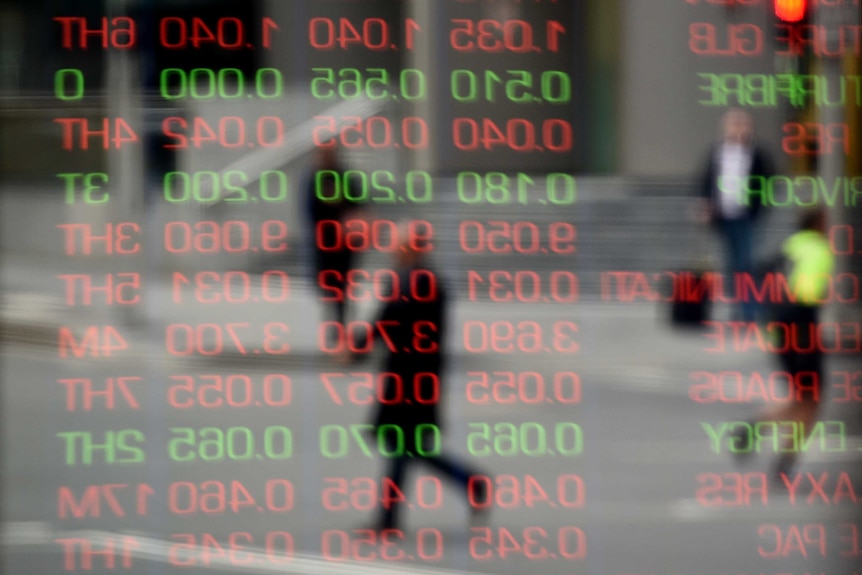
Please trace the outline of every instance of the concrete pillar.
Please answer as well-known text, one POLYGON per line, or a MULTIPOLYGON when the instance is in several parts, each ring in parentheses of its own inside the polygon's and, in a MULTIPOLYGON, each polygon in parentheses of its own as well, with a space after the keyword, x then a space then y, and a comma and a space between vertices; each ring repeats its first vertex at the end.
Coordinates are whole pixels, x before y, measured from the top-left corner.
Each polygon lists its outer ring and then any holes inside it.
POLYGON ((425 118, 432 132, 438 135, 424 151, 409 153, 406 159, 411 169, 428 171, 433 174, 438 168, 439 133, 441 125, 440 108, 436 105, 433 95, 445 79, 441 67, 435 57, 439 49, 439 43, 447 37, 438 27, 442 19, 437 16, 441 8, 434 2, 426 0, 404 0, 404 17, 414 19, 422 28, 422 33, 417 35, 414 50, 405 52, 402 62, 404 68, 418 69, 425 73, 429 94, 427 99, 414 102, 409 108, 410 115, 425 118))

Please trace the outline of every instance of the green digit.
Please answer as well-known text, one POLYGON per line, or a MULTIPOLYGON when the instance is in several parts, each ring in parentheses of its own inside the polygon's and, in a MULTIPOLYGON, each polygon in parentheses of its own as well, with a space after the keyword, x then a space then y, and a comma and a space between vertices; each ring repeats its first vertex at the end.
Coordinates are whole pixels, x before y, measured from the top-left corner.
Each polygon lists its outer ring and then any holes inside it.
POLYGON ((260 185, 260 196, 264 201, 275 202, 286 200, 288 191, 288 182, 287 175, 282 171, 268 171, 261 174, 260 185), (277 182, 278 191, 276 195, 270 195, 270 180, 271 175, 275 177, 277 182))
POLYGON ((486 70, 485 75, 485 97, 487 101, 491 102, 495 102, 494 95, 495 90, 494 87, 494 83, 501 84, 502 82, 501 78, 493 72, 489 70, 486 70))
POLYGON ((453 98, 460 102, 473 102, 477 101, 478 97, 477 79, 475 74, 471 71, 467 70, 454 70, 451 75, 451 90, 453 98), (462 95, 460 87, 460 79, 466 77, 468 81, 468 90, 466 95, 462 95))
POLYGON ((338 201, 341 197, 341 179, 339 173, 333 170, 321 170, 316 173, 315 184, 317 198, 322 201, 338 201), (324 193, 325 189, 323 182, 324 178, 330 178, 335 181, 334 192, 331 197, 326 197, 324 193))
POLYGON ((410 101, 420 99, 424 99, 426 96, 426 82, 424 73, 422 71, 414 69, 406 69, 401 72, 400 79, 400 89, 402 94, 405 99, 410 101), (415 83, 417 87, 415 92, 411 94, 410 89, 411 84, 410 79, 412 75, 415 79, 415 83))
POLYGON ((464 203, 471 204, 481 203, 483 194, 482 179, 478 173, 472 172, 462 172, 458 174, 457 183, 459 200, 464 203), (475 187, 475 191, 470 198, 466 190, 467 187, 465 181, 468 177, 473 180, 475 187))
POLYGON ((216 90, 216 76, 212 69, 205 68, 198 68, 192 70, 190 74, 190 92, 193 99, 210 99, 215 98, 216 90), (200 76, 204 76, 208 85, 209 91, 203 95, 199 92, 200 76))
POLYGON ((85 91, 85 81, 83 73, 77 69, 61 69, 55 75, 55 96, 62 101, 73 101, 82 99, 85 91), (71 74, 75 81, 75 88, 73 94, 70 96, 66 94, 66 75, 71 74))
POLYGON ((169 455, 173 461, 190 461, 196 458, 194 450, 195 444, 195 437, 194 430, 189 428, 171 428, 171 434, 180 434, 185 437, 175 437, 170 440, 168 444, 169 455), (186 455, 181 456, 179 452, 180 446, 186 446, 190 448, 186 455))
POLYGON ((568 456, 573 456, 582 453, 583 449, 583 440, 582 431, 579 425, 569 422, 561 422, 556 425, 555 434, 555 443, 558 454, 568 456), (567 434, 567 430, 571 430, 571 433, 567 434))
POLYGON ((432 177, 427 172, 423 171, 411 171, 406 174, 406 191, 407 197, 411 202, 420 203, 427 203, 431 201, 433 197, 432 177), (417 177, 422 183, 422 198, 416 196, 416 185, 415 180, 417 177))
POLYGON ((205 461, 214 461, 224 459, 224 434, 219 428, 204 428, 200 429, 198 434, 201 440, 198 446, 198 452, 200 457, 205 461), (206 439, 207 436, 212 438, 206 439))
POLYGON ((435 456, 439 455, 441 451, 441 433, 438 426, 431 424, 420 424, 416 426, 415 437, 415 441, 418 453, 421 457, 435 456), (433 446, 428 450, 425 449, 424 440, 423 442, 425 429, 430 429, 433 437, 433 446))
POLYGON ((221 195, 219 175, 215 172, 207 171, 195 172, 192 179, 192 191, 195 201, 204 203, 216 201, 221 195), (211 183, 209 194, 205 194, 201 191, 208 189, 204 184, 204 178, 208 178, 211 183))
POLYGON ((281 426, 270 426, 265 429, 264 436, 264 449, 266 457, 270 459, 280 460, 288 459, 292 457, 292 433, 289 428, 281 426), (282 446, 281 452, 276 451, 276 437, 280 433, 282 446))
POLYGON ((283 94, 283 90, 284 86, 282 73, 278 69, 272 68, 262 68, 257 71, 255 79, 256 89, 257 96, 263 99, 274 99, 281 98, 283 94), (266 75, 271 75, 272 79, 271 83, 274 87, 274 91, 270 93, 266 92, 267 83, 264 77, 266 75))
POLYGON ((365 455, 367 457, 372 457, 373 455, 365 441, 365 437, 362 433, 362 429, 369 429, 373 430, 374 426, 370 424, 354 424, 350 426, 350 432, 358 444, 361 450, 365 455))
POLYGON ((191 193, 191 180, 189 174, 184 172, 169 172, 165 174, 163 181, 164 199, 170 203, 181 203, 189 201, 191 193), (179 179, 182 193, 176 194, 177 190, 174 181, 179 179))
POLYGON ((232 68, 220 69, 218 75, 218 86, 219 96, 224 99, 235 99, 243 97, 245 92, 244 77, 240 70, 232 68), (233 94, 229 94, 226 89, 228 83, 226 77, 228 73, 234 74, 235 86, 235 91, 233 94))
POLYGON ((188 77, 184 70, 173 68, 167 68, 162 71, 160 75, 160 89, 162 97, 167 100, 173 100, 186 98, 188 91, 188 77), (169 76, 172 74, 176 75, 180 80, 178 90, 176 94, 169 94, 170 81, 169 76))
POLYGON ((248 177, 245 172, 237 170, 232 170, 225 173, 223 182, 225 193, 224 202, 248 202, 248 195, 247 190, 242 186, 248 181, 248 177), (240 179, 240 184, 235 184, 230 180, 237 175, 240 179))
POLYGON ((344 68, 339 71, 339 76, 340 80, 338 84, 338 92, 341 98, 348 99, 355 98, 361 95, 362 91, 362 76, 359 70, 351 68, 344 68), (345 93, 345 86, 353 86, 352 93, 345 93), (345 75, 352 75, 354 78, 345 78, 345 75))
POLYGON ((547 449, 545 429, 542 425, 532 422, 527 422, 520 425, 520 444, 522 452, 529 456, 541 456, 546 454, 547 449), (534 430, 536 433, 535 448, 530 448, 530 430, 534 430))
POLYGON ((534 180, 525 174, 519 172, 517 176, 518 190, 518 199, 519 203, 524 204, 528 204, 528 186, 534 186, 534 180))
POLYGON ((569 102, 571 97, 571 79, 569 75, 564 72, 558 71, 547 71, 542 74, 541 80, 542 86, 542 95, 544 100, 556 104, 569 102), (554 79, 558 79, 560 84, 559 87, 559 94, 555 96, 553 93, 553 83, 554 79))
POLYGON ((391 172, 384 170, 378 170, 371 173, 371 185, 375 191, 385 192, 385 197, 375 196, 372 201, 383 203, 394 203, 396 200, 396 195, 394 189, 389 185, 380 182, 384 179, 390 184, 394 184, 395 178, 391 172))
POLYGON ((349 170, 344 172, 343 180, 344 186, 343 193, 344 199, 353 202, 363 202, 367 200, 368 192, 368 180, 367 175, 364 171, 356 170, 349 170), (357 181, 360 185, 359 195, 354 195, 353 183, 357 181))
POLYGON ((553 173, 548 175, 546 182, 546 190, 549 201, 553 204, 558 205, 569 205, 576 202, 576 182, 574 177, 563 173, 553 173), (561 193, 558 184, 558 180, 562 180, 564 188, 561 193))
POLYGON ((254 456, 254 436, 250 429, 243 427, 233 427, 228 429, 227 434, 227 450, 228 458, 232 460, 251 460, 254 456), (237 453, 234 448, 234 440, 237 434, 242 434, 244 437, 245 445, 242 453, 237 453))
POLYGON ((485 175, 485 188, 486 200, 492 204, 502 204, 509 203, 510 199, 509 178, 506 174, 499 172, 492 172, 485 175), (495 191, 500 194, 494 194, 495 191), (496 184, 494 180, 498 180, 496 184))
POLYGON ((389 458, 398 457, 404 454, 404 437, 403 430, 399 426, 390 424, 380 425, 377 431, 378 449, 383 456, 389 458), (394 431, 396 440, 394 449, 390 452, 388 443, 386 436, 389 431, 394 431))
POLYGON ((507 456, 516 456, 519 450, 518 447, 516 428, 512 423, 499 423, 494 426, 495 437, 494 438, 494 450, 498 455, 507 456))
POLYGON ((343 427, 336 425, 324 425, 320 431, 320 445, 321 453, 328 458, 340 458, 346 456, 348 451, 347 441, 348 443, 347 432, 343 427), (333 430, 338 437, 338 451, 334 452, 330 450, 329 438, 333 430))

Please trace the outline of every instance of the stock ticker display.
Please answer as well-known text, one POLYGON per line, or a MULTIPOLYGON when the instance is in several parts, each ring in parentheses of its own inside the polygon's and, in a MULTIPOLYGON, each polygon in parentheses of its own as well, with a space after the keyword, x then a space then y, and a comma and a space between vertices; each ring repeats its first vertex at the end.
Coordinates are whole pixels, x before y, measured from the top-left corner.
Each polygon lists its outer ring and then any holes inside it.
MULTIPOLYGON (((862 329, 859 322, 862 176, 853 172, 860 134, 862 24, 827 18, 859 6, 850 0, 643 0, 681 29, 677 62, 654 62, 656 80, 640 90, 687 93, 714 124, 731 107, 755 115, 757 138, 772 146, 771 169, 741 179, 739 194, 768 213, 777 254, 796 229, 799 211, 819 205, 829 213, 818 244, 799 249, 780 267, 728 275, 719 243, 710 268, 703 270, 681 206, 699 199, 694 177, 678 203, 659 198, 608 204, 587 159, 615 128, 601 123, 623 113, 614 93, 599 91, 607 61, 589 57, 595 46, 625 45, 628 2, 617 2, 616 21, 595 18, 600 3, 575 0, 291 0, 247 2, 142 2, 10 3, 30 18, 21 36, 39 38, 38 76, 46 78, 37 129, 48 136, 26 153, 62 167, 45 179, 41 207, 13 217, 57 249, 39 268, 39 255, 8 258, 2 274, 22 292, 54 295, 42 344, 20 343, 5 329, 3 425, 4 568, 10 573, 430 573, 608 575, 860 575, 862 547, 859 405, 862 400, 862 329), (800 299, 792 266, 816 257, 833 262, 818 272, 817 321, 806 323, 770 313, 800 299), (693 329, 675 329, 669 319, 677 304, 706 310, 693 329), (742 320, 734 311, 747 302, 756 302, 764 319, 742 320), (646 259, 644 245, 664 233, 660 259, 646 259), (822 364, 792 363, 806 354, 817 354, 822 364), (839 73, 820 62, 842 62, 839 73)), ((686 121, 675 118, 674 134, 655 133, 655 141, 682 137, 686 121)), ((705 151, 714 134, 701 132, 691 145, 705 151)), ((3 122, 26 117, 12 103, 3 122)), ((700 221, 689 226, 706 237, 715 230, 700 221)))

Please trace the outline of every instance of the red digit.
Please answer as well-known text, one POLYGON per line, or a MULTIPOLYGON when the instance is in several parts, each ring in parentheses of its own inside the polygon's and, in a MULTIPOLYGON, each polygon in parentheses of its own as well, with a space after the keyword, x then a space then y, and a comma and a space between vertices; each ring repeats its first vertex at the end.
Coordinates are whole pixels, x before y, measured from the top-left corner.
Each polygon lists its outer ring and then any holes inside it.
POLYGON ((347 49, 351 43, 362 43, 362 37, 357 30, 349 20, 345 18, 341 18, 339 22, 339 34, 338 43, 342 49, 347 49))
POLYGON ((219 142, 218 136, 216 134, 209 125, 204 118, 199 117, 195 117, 193 123, 193 133, 191 139, 195 147, 200 148, 204 142, 219 142))
POLYGON ((192 18, 192 32, 191 37, 192 45, 196 48, 200 48, 203 43, 216 43, 216 36, 202 19, 198 17, 192 18))
POLYGON ((231 495, 230 506, 233 512, 237 513, 244 507, 251 507, 256 506, 255 500, 240 481, 232 481, 231 486, 231 495))
POLYGON ((292 483, 285 479, 272 479, 267 481, 265 488, 265 497, 267 509, 273 512, 286 512, 292 510, 294 505, 294 489, 292 483))
POLYGON ((292 561, 294 553, 294 541, 291 533, 277 531, 267 533, 265 544, 265 549, 267 558, 270 562, 277 563, 283 563, 292 561))
POLYGON ((188 138, 183 134, 177 133, 172 131, 176 124, 180 130, 188 130, 188 124, 185 119, 178 117, 169 117, 162 121, 162 129, 163 133, 166 137, 173 138, 178 142, 174 144, 166 144, 162 147, 166 149, 183 149, 188 148, 188 138))
POLYGON ((388 478, 384 478, 382 481, 382 489, 381 504, 384 509, 390 509, 393 504, 402 504, 406 502, 406 498, 402 490, 388 478))

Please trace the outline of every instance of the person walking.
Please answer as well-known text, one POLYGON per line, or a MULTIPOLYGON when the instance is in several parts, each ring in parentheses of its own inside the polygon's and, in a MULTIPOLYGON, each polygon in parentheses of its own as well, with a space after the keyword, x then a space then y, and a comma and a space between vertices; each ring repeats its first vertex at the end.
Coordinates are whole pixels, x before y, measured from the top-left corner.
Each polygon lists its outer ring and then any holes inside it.
MULTIPOLYGON (((400 490, 407 468, 421 461, 462 485, 466 492, 470 487, 469 477, 476 474, 464 465, 441 454, 439 448, 441 423, 438 410, 447 389, 442 380, 446 342, 446 317, 448 301, 446 289, 425 258, 429 245, 425 240, 411 236, 409 222, 401 222, 397 227, 394 253, 398 288, 401 294, 383 307, 374 325, 387 325, 384 371, 399 376, 403 395, 397 402, 399 391, 393 378, 388 378, 383 400, 375 406, 372 422, 376 439, 383 426, 399 426, 404 439, 403 450, 390 460, 386 476, 400 490)), ((385 508, 373 528, 380 530, 398 528, 398 503, 393 503, 385 508)), ((475 482, 473 501, 484 502, 486 495, 483 482, 475 482)), ((482 519, 484 506, 474 505, 470 510, 474 524, 482 519)), ((344 351, 341 363, 354 363, 364 356, 344 351)), ((399 449, 389 433, 387 439, 389 453, 399 449)), ((357 349, 366 349, 368 340, 355 343, 357 349)), ((384 338, 374 331, 376 343, 384 338)))
MULTIPOLYGON (((797 422, 804 431, 798 439, 800 443, 808 437, 817 418, 825 389, 822 344, 816 338, 821 303, 828 293, 830 276, 834 270, 835 262, 826 233, 826 213, 822 208, 803 213, 800 219, 799 230, 785 241, 779 266, 785 269, 792 295, 791 301, 776 303, 774 321, 787 327, 776 331, 778 335, 774 344, 781 367, 796 381, 801 377, 813 377, 814 389, 804 394, 790 393, 793 401, 778 408, 765 411, 753 422, 790 421, 797 422)), ((774 479, 779 483, 792 472, 799 455, 790 448, 795 439, 787 438, 774 471, 774 479)), ((744 432, 736 436, 737 445, 742 446, 736 455, 743 460, 753 452, 750 433, 744 432)))
POLYGON ((345 177, 345 172, 339 160, 335 141, 328 146, 320 148, 311 174, 308 179, 306 195, 307 203, 307 217, 311 227, 309 242, 313 248, 315 277, 314 281, 318 288, 328 297, 334 297, 323 288, 324 285, 337 289, 343 295, 332 303, 330 314, 334 316, 334 320, 342 324, 346 321, 347 305, 345 287, 347 283, 347 275, 354 267, 355 254, 349 249, 344 241, 343 225, 351 219, 360 217, 362 213, 360 204, 346 199, 347 186, 355 186, 356 182, 345 177), (340 234, 338 226, 343 226, 340 234))
MULTIPOLYGON (((700 183, 700 219, 711 223, 721 236, 726 252, 725 280, 730 294, 734 292, 736 274, 751 274, 753 270, 753 251, 755 227, 763 212, 762 195, 749 193, 765 183, 766 179, 773 175, 772 163, 766 151, 755 142, 753 124, 750 114, 742 109, 735 108, 726 112, 722 120, 722 140, 711 148, 709 158, 700 183)), ((743 301, 733 314, 736 321, 754 322, 759 308, 755 301, 743 301)))

